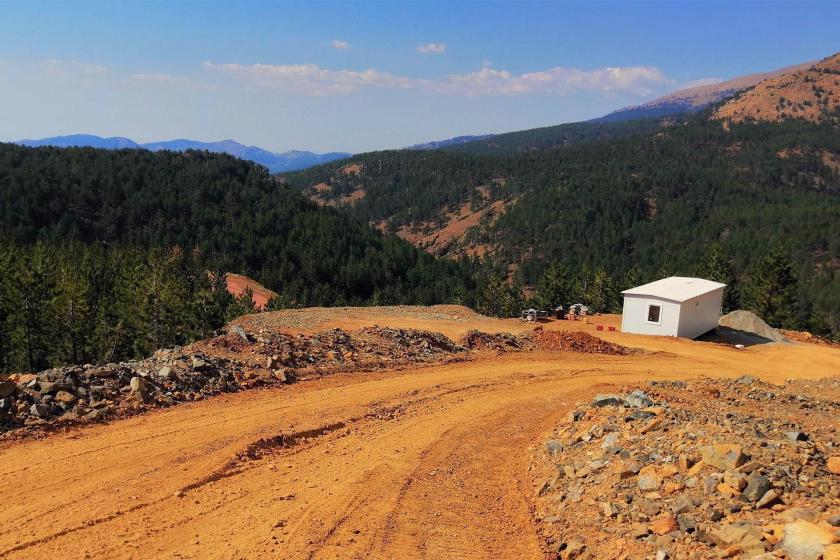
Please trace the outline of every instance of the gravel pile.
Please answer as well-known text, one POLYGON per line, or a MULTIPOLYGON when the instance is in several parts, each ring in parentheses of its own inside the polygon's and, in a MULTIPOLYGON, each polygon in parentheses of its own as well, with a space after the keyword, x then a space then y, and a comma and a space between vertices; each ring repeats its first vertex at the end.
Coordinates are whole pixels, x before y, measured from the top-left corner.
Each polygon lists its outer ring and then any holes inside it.
POLYGON ((112 363, 100 366, 84 365, 49 369, 36 374, 12 374, 0 378, 0 432, 22 427, 39 428, 49 424, 92 421, 130 414, 144 408, 170 406, 178 403, 198 400, 227 391, 235 391, 259 383, 243 375, 241 364, 233 360, 175 349, 159 351, 151 358, 137 362, 112 363))
POLYGON ((520 337, 507 333, 502 333, 492 334, 470 329, 459 341, 461 345, 472 350, 493 350, 501 352, 522 350, 533 346, 527 338, 520 337))
POLYGON ((773 386, 746 375, 738 380, 704 380, 693 382, 655 382, 644 388, 628 387, 620 393, 598 395, 592 402, 578 405, 537 454, 532 470, 541 474, 535 480, 538 520, 550 555, 563 559, 625 558, 629 559, 786 558, 793 560, 840 559, 840 400, 840 381, 836 379, 773 386))

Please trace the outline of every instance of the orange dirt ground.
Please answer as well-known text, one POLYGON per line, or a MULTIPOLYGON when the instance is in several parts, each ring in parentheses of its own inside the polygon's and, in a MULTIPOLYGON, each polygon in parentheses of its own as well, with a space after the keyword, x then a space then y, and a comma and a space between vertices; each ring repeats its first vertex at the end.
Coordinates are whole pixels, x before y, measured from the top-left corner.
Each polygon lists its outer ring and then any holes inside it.
MULTIPOLYGON (((342 374, 283 387, 229 394, 104 425, 76 428, 39 440, 9 442, 0 449, 0 486, 4 502, 0 514, 0 557, 5 558, 502 558, 545 558, 532 517, 534 495, 527 472, 530 451, 568 412, 575 402, 616 385, 648 380, 752 374, 771 382, 800 377, 823 377, 840 373, 840 348, 806 343, 755 346, 742 351, 711 343, 595 331, 595 324, 617 325, 617 316, 590 318, 591 323, 558 321, 544 324, 544 328, 582 330, 607 340, 647 352, 623 356, 538 351, 500 354, 484 353, 465 363, 409 368, 394 372, 342 374)), ((469 330, 520 332, 532 328, 516 321, 489 320, 469 313, 382 312, 375 309, 340 309, 331 317, 322 309, 316 327, 335 326, 350 329, 376 324, 437 330, 457 339, 469 330)), ((295 313, 282 312, 257 319, 268 321, 292 317, 295 313)))

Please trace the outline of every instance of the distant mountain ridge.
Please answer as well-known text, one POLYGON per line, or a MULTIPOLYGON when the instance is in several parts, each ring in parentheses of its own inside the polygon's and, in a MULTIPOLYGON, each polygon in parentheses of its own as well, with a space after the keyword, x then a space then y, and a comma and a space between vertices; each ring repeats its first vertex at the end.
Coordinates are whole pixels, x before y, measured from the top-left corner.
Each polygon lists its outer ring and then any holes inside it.
POLYGON ((306 151, 292 151, 276 153, 254 146, 247 146, 230 139, 217 142, 204 142, 187 139, 177 139, 166 141, 139 143, 124 137, 102 137, 94 135, 78 134, 74 135, 60 136, 32 140, 26 139, 14 143, 30 147, 52 146, 57 147, 90 147, 104 149, 146 149, 151 151, 168 150, 174 151, 205 150, 214 153, 224 153, 263 165, 273 173, 298 170, 348 157, 353 154, 341 152, 317 153, 306 151))
POLYGON ((483 135, 463 135, 437 141, 432 141, 413 145, 408 147, 407 149, 416 150, 429 150, 436 149, 484 140, 496 136, 492 134, 485 134, 483 135))
POLYGON ((727 99, 741 90, 755 86, 765 80, 812 67, 813 62, 807 62, 771 71, 751 74, 712 84, 683 89, 643 104, 625 107, 591 120, 595 122, 613 122, 654 117, 661 117, 679 113, 697 111, 711 104, 727 99))

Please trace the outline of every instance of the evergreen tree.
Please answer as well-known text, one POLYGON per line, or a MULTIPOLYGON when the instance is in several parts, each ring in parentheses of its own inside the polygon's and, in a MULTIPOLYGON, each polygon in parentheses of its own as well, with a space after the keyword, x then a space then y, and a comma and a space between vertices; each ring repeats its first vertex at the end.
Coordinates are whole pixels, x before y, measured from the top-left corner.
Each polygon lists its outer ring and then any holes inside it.
POLYGON ((63 356, 60 362, 75 364, 82 363, 87 360, 88 352, 88 341, 91 334, 92 321, 89 312, 90 268, 91 264, 89 258, 80 256, 73 251, 74 258, 64 261, 60 266, 60 293, 58 305, 59 309, 59 332, 62 343, 63 356))
POLYGON ((497 317, 502 315, 503 310, 506 304, 506 292, 507 290, 504 278, 497 274, 491 274, 485 281, 480 293, 477 311, 484 315, 497 317))
POLYGON ((617 299, 612 280, 606 272, 599 267, 594 274, 587 293, 586 302, 593 312, 600 313, 611 312, 615 311, 617 299))
POLYGON ((227 319, 230 320, 243 315, 252 314, 258 312, 253 300, 253 291, 250 287, 246 287, 241 294, 234 298, 232 304, 228 306, 228 314, 227 319))
POLYGON ((31 249, 27 265, 22 271, 21 277, 22 310, 21 314, 26 350, 26 367, 31 370, 40 370, 51 366, 56 353, 55 342, 57 331, 58 302, 57 269, 54 256, 49 248, 39 242, 31 249))
POLYGON ((797 291, 797 282, 792 265, 788 256, 781 246, 775 246, 765 257, 750 269, 743 287, 743 302, 745 308, 755 313, 772 326, 791 329, 797 327, 798 308, 796 295, 797 291))
POLYGON ((717 282, 723 283, 727 285, 723 295, 722 306, 723 313, 727 313, 738 308, 739 296, 739 291, 733 268, 732 261, 725 256, 719 244, 713 244, 708 249, 696 272, 697 276, 717 282))
POLYGON ((569 279, 565 268, 559 263, 553 263, 546 270, 540 278, 537 284, 533 302, 536 307, 540 309, 552 309, 561 305, 565 306, 570 303, 571 295, 571 291, 569 279))
POLYGON ((21 304, 18 286, 19 270, 19 257, 14 248, 0 241, 0 372, 9 370, 17 361, 15 351, 19 346, 16 339, 18 334, 18 318, 16 313, 20 311, 21 304))

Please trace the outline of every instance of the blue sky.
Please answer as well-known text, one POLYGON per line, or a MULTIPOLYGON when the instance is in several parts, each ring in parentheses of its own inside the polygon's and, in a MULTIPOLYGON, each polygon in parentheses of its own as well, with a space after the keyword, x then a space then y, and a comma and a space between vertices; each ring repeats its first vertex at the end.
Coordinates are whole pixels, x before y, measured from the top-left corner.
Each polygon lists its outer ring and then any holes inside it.
POLYGON ((127 136, 139 141, 185 137, 207 141, 228 138, 278 151, 293 149, 360 151, 396 147, 463 134, 507 131, 591 118, 628 104, 638 103, 694 83, 772 69, 824 57, 840 50, 840 2, 371 2, 49 2, 0 0, 0 140, 13 140, 74 133, 127 136))

